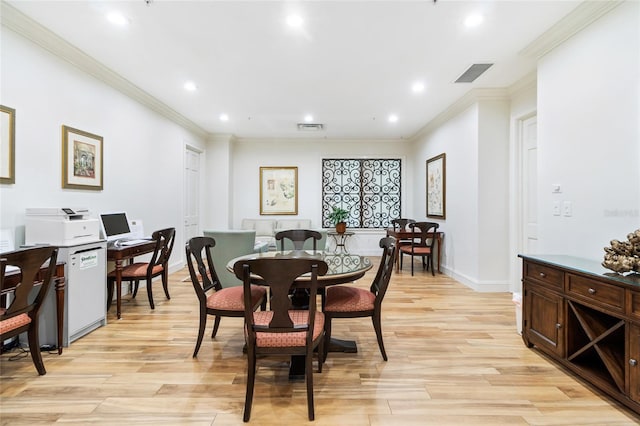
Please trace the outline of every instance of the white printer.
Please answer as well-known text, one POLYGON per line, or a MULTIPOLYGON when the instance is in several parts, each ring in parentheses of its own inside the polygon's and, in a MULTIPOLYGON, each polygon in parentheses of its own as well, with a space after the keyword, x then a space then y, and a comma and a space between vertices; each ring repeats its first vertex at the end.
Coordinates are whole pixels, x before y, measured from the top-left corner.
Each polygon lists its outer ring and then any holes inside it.
POLYGON ((99 230, 100 228, 98 218, 91 218, 89 210, 85 208, 26 208, 25 245, 46 244, 50 244, 60 246, 70 246, 87 243, 95 242, 101 240, 99 230))

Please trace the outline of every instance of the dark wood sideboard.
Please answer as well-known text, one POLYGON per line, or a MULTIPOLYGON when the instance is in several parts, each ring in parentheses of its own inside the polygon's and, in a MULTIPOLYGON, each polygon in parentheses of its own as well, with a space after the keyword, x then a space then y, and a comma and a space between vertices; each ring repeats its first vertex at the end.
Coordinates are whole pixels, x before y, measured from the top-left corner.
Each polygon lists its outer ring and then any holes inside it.
POLYGON ((598 389, 640 414, 640 316, 640 274, 621 275, 605 269, 596 261, 562 255, 519 255, 523 260, 523 296, 522 337, 527 346, 536 348, 598 389))

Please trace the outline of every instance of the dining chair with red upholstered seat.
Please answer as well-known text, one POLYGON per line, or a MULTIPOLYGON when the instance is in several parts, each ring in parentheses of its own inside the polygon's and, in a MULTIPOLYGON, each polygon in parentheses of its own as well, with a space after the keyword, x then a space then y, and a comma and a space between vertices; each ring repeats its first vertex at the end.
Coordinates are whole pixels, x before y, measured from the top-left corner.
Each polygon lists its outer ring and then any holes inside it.
POLYGON ((285 256, 280 257, 240 260, 234 264, 234 272, 238 278, 243 280, 245 303, 245 332, 248 360, 247 386, 243 419, 246 423, 250 419, 256 372, 256 356, 261 355, 292 355, 305 356, 305 374, 306 378, 308 415, 309 420, 314 420, 313 381, 312 363, 314 351, 317 347, 318 363, 318 371, 321 372, 324 352, 324 315, 316 310, 316 302, 318 286, 318 276, 325 275, 328 269, 327 263, 317 258, 303 257, 294 258, 285 256), (249 291, 252 279, 258 276, 270 289, 270 310, 254 312, 249 307, 249 291), (296 279, 309 273, 309 303, 308 310, 292 309, 289 292, 296 279))
POLYGON ((423 270, 431 268, 432 275, 436 276, 433 264, 433 253, 437 230, 439 225, 433 222, 415 222, 408 225, 413 234, 410 244, 402 245, 398 247, 400 259, 400 267, 402 270, 404 254, 411 256, 411 275, 414 276, 414 257, 422 258, 423 270))
POLYGON ((51 246, 40 246, 38 247, 15 251, 2 254, 1 275, 0 284, 4 285, 5 268, 10 265, 20 268, 20 282, 11 293, 12 297, 8 307, 0 309, 0 342, 27 331, 29 350, 34 364, 40 376, 47 373, 41 356, 38 332, 39 328, 39 314, 56 268, 58 248, 51 246), (45 262, 49 262, 41 282, 38 279, 38 275, 45 262), (36 284, 38 284, 36 293, 31 294, 36 284))
MULTIPOLYGON (((348 318, 371 317, 381 354, 384 360, 387 361, 387 357, 383 342, 381 323, 381 311, 382 303, 388 287, 392 273, 395 256, 396 240, 393 236, 380 239, 379 245, 383 250, 378 269, 375 277, 369 289, 364 289, 345 285, 331 286, 326 289, 326 298, 324 306, 325 322, 325 341, 330 341, 332 321, 335 318, 348 318)), ((328 343, 325 347, 325 361, 328 353, 328 343)))
MULTIPOLYGON (((168 263, 173 247, 175 236, 175 228, 167 228, 153 232, 152 236, 152 240, 156 241, 156 245, 152 257, 149 262, 138 262, 125 266, 122 270, 122 281, 134 282, 133 299, 137 294, 138 288, 140 280, 145 280, 148 298, 151 309, 155 308, 152 291, 152 279, 161 276, 163 288, 167 299, 170 299, 168 288, 168 263)), ((116 270, 110 272, 107 276, 108 295, 107 302, 109 308, 111 304, 113 296, 113 289, 116 278, 116 270)))
MULTIPOLYGON (((219 327, 221 317, 244 317, 244 290, 242 286, 227 287, 223 288, 215 270, 212 253, 212 249, 216 243, 213 237, 194 237, 189 240, 185 247, 187 263, 192 283, 199 301, 199 330, 196 345, 193 353, 193 357, 197 356, 204 335, 208 315, 214 316, 214 324, 211 338, 215 338, 219 327)), ((254 311, 259 307, 266 308, 266 287, 251 285, 250 305, 254 311)))

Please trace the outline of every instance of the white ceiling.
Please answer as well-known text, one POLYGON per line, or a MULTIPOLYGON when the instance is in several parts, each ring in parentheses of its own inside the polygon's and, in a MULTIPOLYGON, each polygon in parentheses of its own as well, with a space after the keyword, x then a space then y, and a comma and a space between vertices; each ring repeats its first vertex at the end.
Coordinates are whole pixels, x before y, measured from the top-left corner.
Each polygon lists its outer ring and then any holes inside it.
POLYGON ((209 133, 233 134, 239 137, 308 137, 383 139, 409 138, 472 88, 506 88, 534 71, 536 59, 520 52, 582 2, 578 1, 507 0, 497 1, 414 0, 410 1, 154 1, 6 1, 13 7, 50 30, 209 133), (473 83, 453 83, 471 64, 487 62, 496 64, 473 83), (296 124, 303 121, 305 114, 313 114, 314 121, 327 126, 322 132, 298 132, 296 124), (104 16, 115 9, 128 17, 129 24, 122 28, 111 25, 104 16), (462 22, 471 12, 484 15, 483 25, 467 29, 462 22), (303 29, 294 30, 286 25, 286 16, 293 11, 304 19, 303 29), (414 94, 410 88, 415 81, 422 81, 426 87, 422 94, 414 94), (186 80, 195 81, 198 91, 186 92, 182 86, 186 80), (398 120, 395 124, 388 121, 389 114, 397 114, 398 120), (228 122, 218 120, 221 113, 229 114, 228 122))

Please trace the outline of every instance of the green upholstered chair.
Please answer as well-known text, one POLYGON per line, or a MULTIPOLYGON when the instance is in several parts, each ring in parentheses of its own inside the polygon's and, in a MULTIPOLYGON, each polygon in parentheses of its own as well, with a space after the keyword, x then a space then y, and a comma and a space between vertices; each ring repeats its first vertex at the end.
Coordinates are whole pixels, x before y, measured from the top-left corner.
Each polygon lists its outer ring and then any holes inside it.
POLYGON ((212 253, 214 266, 219 279, 223 287, 239 286, 242 285, 242 281, 236 278, 235 274, 227 270, 227 264, 232 258, 254 253, 255 242, 256 234, 256 230, 208 230, 203 232, 204 236, 214 238, 216 242, 215 247, 212 248, 212 253))

